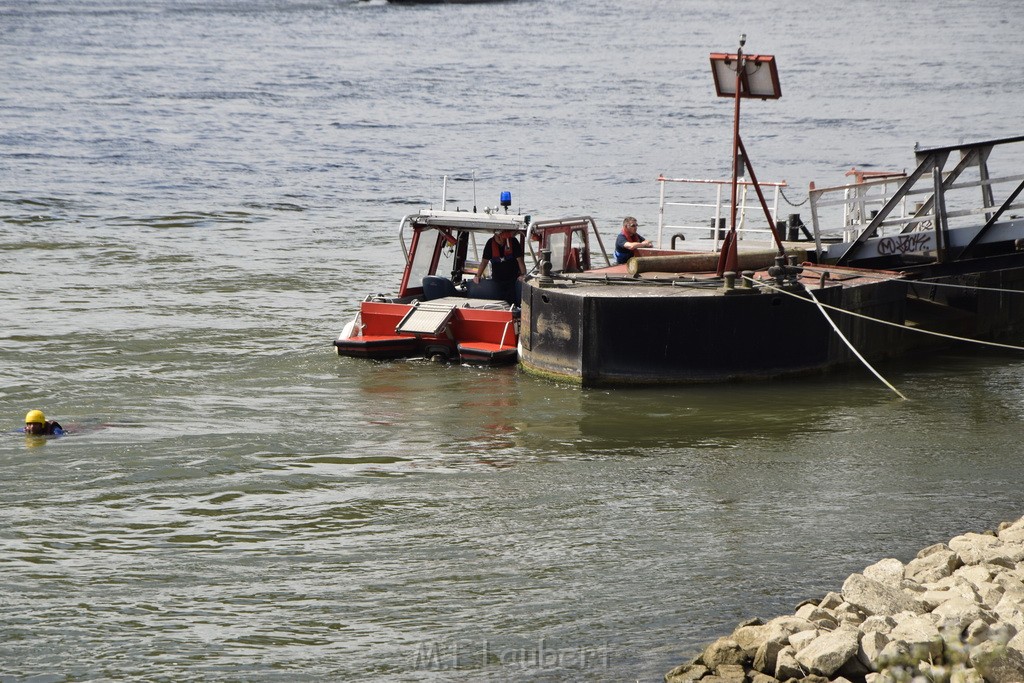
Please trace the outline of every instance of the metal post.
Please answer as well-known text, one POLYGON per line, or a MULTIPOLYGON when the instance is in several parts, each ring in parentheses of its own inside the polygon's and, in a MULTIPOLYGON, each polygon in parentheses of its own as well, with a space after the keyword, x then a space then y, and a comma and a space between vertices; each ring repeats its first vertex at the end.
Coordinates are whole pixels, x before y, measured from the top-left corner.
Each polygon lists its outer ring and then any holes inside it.
POLYGON ((745 67, 742 51, 744 40, 740 39, 740 46, 737 50, 736 76, 734 114, 733 142, 732 159, 731 212, 730 230, 735 232, 737 211, 739 164, 739 147, 740 143, 739 130, 742 86, 742 75, 745 67))
POLYGON ((718 249, 721 237, 717 228, 721 226, 725 219, 721 216, 722 184, 716 184, 716 205, 715 214, 712 225, 712 236, 714 240, 714 248, 718 249))
POLYGON ((779 214, 779 200, 781 189, 777 184, 774 188, 773 204, 772 209, 772 216, 777 217, 779 214))
POLYGON ((737 142, 747 165, 751 180, 767 222, 780 253, 784 252, 781 238, 775 227, 773 215, 770 213, 762 191, 745 150, 742 142, 739 138, 737 130, 737 142))
POLYGON ((811 213, 813 235, 817 257, 820 261, 824 254, 824 250, 821 238, 820 229, 820 223, 817 208, 817 199, 818 195, 816 192, 815 184, 812 180, 809 184, 808 196, 811 213))
POLYGON ((727 270, 735 271, 738 259, 737 252, 736 235, 737 203, 739 167, 739 150, 740 144, 739 133, 740 109, 742 94, 742 80, 745 69, 745 62, 742 50, 745 40, 745 34, 740 37, 740 44, 737 51, 735 88, 734 120, 732 162, 731 204, 730 209, 731 218, 730 231, 722 247, 717 270, 717 276, 722 277, 727 270))
MULTIPOLYGON (((992 148, 987 147, 978 152, 979 179, 981 183, 982 199, 982 204, 984 208, 989 208, 995 205, 989 173, 987 161, 992 148)), ((991 218, 991 213, 986 212, 986 221, 991 218)))
POLYGON ((933 167, 933 182, 934 192, 932 206, 934 214, 934 226, 936 237, 936 254, 938 262, 945 262, 947 251, 947 240, 945 206, 942 182, 942 171, 941 166, 937 165, 933 167))
POLYGON ((665 197, 665 179, 663 176, 659 176, 660 190, 659 206, 658 225, 658 249, 662 248, 663 242, 664 209, 665 197))

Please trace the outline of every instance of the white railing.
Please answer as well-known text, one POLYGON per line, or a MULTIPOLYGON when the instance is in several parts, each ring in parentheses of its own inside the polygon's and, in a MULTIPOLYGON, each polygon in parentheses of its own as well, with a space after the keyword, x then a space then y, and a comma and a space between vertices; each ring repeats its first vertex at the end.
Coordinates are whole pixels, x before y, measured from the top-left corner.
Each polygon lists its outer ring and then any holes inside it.
MULTIPOLYGON (((895 176, 845 185, 822 188, 811 187, 809 192, 812 226, 819 253, 825 241, 851 242, 861 235, 880 211, 907 181, 907 176, 895 176)), ((888 237, 907 231, 934 230, 936 214, 934 185, 925 178, 905 191, 892 211, 879 222, 875 237, 888 237)), ((989 190, 993 187, 1022 181, 1024 174, 962 181, 948 184, 943 193, 943 207, 942 218, 949 227, 976 222, 975 216, 990 215, 994 209, 993 205, 983 201, 982 197, 962 192, 971 189, 989 190)), ((1014 202, 1007 209, 1024 209, 1024 202, 1014 202)), ((950 172, 940 174, 943 180, 950 178, 950 172)))
MULTIPOLYGON (((893 174, 871 180, 861 179, 852 184, 822 188, 816 188, 812 182, 809 191, 812 224, 816 233, 824 236, 829 233, 845 242, 855 239, 868 225, 874 217, 890 200, 907 179, 905 174, 893 174)), ((911 191, 900 202, 897 208, 880 226, 880 235, 889 234, 887 228, 898 227, 897 232, 903 228, 913 213, 908 214, 908 203, 915 209, 920 208, 921 202, 907 201, 911 194, 930 195, 928 190, 911 191)))
MULTIPOLYGON (((665 232, 682 234, 685 238, 712 239, 714 249, 718 250, 725 233, 729 229, 728 218, 731 214, 731 190, 731 180, 670 178, 660 175, 657 180, 660 185, 657 248, 666 249, 664 241, 665 232), (701 190, 715 189, 714 201, 667 201, 666 188, 669 183, 690 186, 700 186, 701 190), (670 220, 666 218, 666 209, 672 210, 673 214, 670 220)), ((764 214, 752 181, 740 180, 738 184, 737 209, 737 238, 774 242, 771 226, 763 226, 764 214), (752 213, 751 224, 760 219, 762 227, 748 226, 748 211, 752 213)), ((759 182, 761 189, 773 188, 770 207, 773 222, 777 223, 781 188, 787 187, 787 182, 759 182)))

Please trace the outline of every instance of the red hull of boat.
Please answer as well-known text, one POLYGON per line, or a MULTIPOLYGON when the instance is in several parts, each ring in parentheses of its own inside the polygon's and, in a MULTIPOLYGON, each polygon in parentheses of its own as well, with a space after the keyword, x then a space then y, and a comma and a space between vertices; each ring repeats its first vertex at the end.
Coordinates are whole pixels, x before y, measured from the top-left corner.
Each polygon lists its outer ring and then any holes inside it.
POLYGON ((440 356, 446 360, 493 365, 516 362, 517 357, 517 317, 511 311, 473 308, 456 308, 449 324, 443 333, 436 335, 396 333, 396 328, 411 309, 409 304, 378 302, 362 302, 360 311, 361 325, 350 338, 336 340, 334 344, 338 355, 377 359, 423 356, 429 358, 440 356))

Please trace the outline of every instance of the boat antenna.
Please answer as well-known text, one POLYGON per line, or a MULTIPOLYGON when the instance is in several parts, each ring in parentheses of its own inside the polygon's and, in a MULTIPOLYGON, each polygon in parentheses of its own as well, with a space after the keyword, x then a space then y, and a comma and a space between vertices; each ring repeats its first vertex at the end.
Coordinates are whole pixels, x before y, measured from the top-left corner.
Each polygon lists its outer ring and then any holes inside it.
POLYGON ((446 210, 446 205, 447 199, 446 199, 448 175, 443 175, 442 191, 441 206, 442 211, 446 210))
POLYGON ((477 213, 476 190, 476 186, 475 169, 473 169, 472 172, 473 196, 473 213, 477 213))
POLYGON ((517 209, 517 213, 521 215, 522 211, 521 210, 522 183, 521 160, 521 156, 522 148, 520 147, 517 151, 517 193, 519 197, 517 209))

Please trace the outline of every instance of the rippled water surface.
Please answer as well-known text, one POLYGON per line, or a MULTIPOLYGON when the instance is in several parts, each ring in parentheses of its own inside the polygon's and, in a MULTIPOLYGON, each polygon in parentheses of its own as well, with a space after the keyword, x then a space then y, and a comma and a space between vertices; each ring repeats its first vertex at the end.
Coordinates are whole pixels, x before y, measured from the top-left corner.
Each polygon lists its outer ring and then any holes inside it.
POLYGON ((784 93, 780 101, 744 103, 744 140, 762 179, 786 179, 793 204, 804 199, 808 181, 838 185, 849 168, 902 169, 911 166, 913 146, 1020 135, 1023 100, 1012 65, 1024 57, 1017 33, 1024 9, 1016 0, 910 3, 539 0, 482 4, 401 6, 344 1, 0 1, 0 312, 0 416, 14 431, 28 408, 39 407, 72 429, 68 437, 43 442, 12 433, 0 440, 0 681, 157 680, 653 680, 744 618, 780 614, 884 556, 909 559, 918 548, 1022 514, 1020 425, 1024 412, 1024 356, 962 350, 881 369, 912 400, 901 402, 866 373, 758 385, 603 391, 551 384, 519 373, 409 362, 375 363, 334 357, 329 344, 364 295, 396 287, 398 218, 440 198, 441 174, 463 179, 448 190, 456 205, 487 204, 508 188, 524 213, 591 213, 609 238, 625 212, 657 224, 657 174, 722 178, 728 170, 732 104, 715 98, 706 55, 735 49, 738 34, 748 33, 748 51, 777 54, 784 93))

